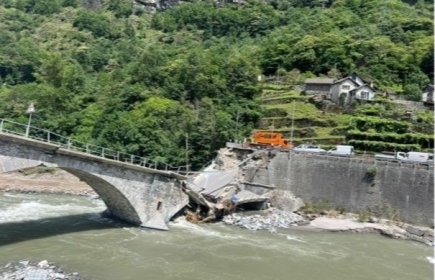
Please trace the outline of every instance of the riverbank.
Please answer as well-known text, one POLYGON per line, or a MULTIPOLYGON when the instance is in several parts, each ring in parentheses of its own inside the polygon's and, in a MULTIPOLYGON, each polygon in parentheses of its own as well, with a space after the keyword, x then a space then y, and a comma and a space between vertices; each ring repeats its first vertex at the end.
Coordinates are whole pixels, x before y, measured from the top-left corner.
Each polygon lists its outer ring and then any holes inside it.
POLYGON ((390 238, 416 241, 434 247, 434 230, 430 228, 417 226, 384 219, 381 219, 377 222, 358 222, 358 215, 354 214, 348 214, 348 216, 344 218, 340 218, 324 216, 316 218, 308 225, 302 226, 308 229, 314 229, 332 232, 370 233, 377 233, 390 238))
POLYGON ((74 176, 63 170, 43 167, 37 167, 4 174, 0 174, 0 191, 8 192, 31 193, 65 194, 70 195, 97 195, 91 187, 74 176))
POLYGON ((384 219, 377 219, 373 218, 371 222, 358 222, 359 217, 355 214, 349 213, 333 216, 329 215, 308 216, 299 211, 296 213, 280 210, 273 207, 263 211, 261 214, 250 215, 235 213, 224 217, 223 222, 228 225, 240 227, 251 231, 266 230, 272 233, 276 233, 278 228, 283 228, 301 231, 334 232, 365 233, 377 233, 389 238, 416 241, 434 247, 434 230, 430 228, 417 226, 384 219))
MULTIPOLYGON (((345 232, 360 233, 379 233, 384 236, 397 239, 412 240, 426 244, 430 246, 434 246, 434 229, 380 219, 371 218, 371 222, 359 222, 356 214, 347 213, 343 215, 329 214, 327 213, 314 215, 312 214, 306 215, 302 212, 294 213, 290 211, 284 211, 276 209, 268 209, 261 215, 255 215, 243 217, 237 213, 225 217, 223 221, 229 225, 233 225, 252 230, 268 230, 273 232, 278 228, 290 228, 294 230, 311 231, 345 232)), ((60 194, 89 196, 96 195, 93 189, 76 177, 62 170, 49 168, 40 167, 4 174, 0 174, 0 191, 7 192, 60 194)))
POLYGON ((69 280, 86 280, 76 272, 70 273, 66 273, 62 268, 58 266, 53 263, 49 263, 46 259, 37 263, 35 263, 28 261, 21 261, 17 263, 9 263, 2 269, 3 271, 0 275, 0 279, 10 280, 33 279, 38 280, 36 279, 54 280, 58 279, 69 280))

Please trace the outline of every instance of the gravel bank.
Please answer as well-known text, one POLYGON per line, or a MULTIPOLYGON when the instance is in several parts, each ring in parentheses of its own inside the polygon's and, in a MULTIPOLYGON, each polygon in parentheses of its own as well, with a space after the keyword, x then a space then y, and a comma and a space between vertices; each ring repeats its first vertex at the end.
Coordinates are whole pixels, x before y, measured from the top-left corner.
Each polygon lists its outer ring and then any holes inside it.
POLYGON ((17 263, 8 263, 5 267, 1 268, 0 273, 0 279, 9 280, 56 280, 60 279, 67 280, 87 280, 76 272, 68 273, 63 271, 63 269, 53 263, 49 263, 46 259, 37 263, 35 263, 28 261, 21 261, 17 263))
POLYGON ((335 217, 322 216, 314 217, 308 217, 304 215, 272 208, 264 210, 262 214, 250 215, 235 213, 224 217, 222 221, 228 225, 236 226, 253 231, 264 230, 274 233, 280 228, 289 228, 293 230, 308 231, 348 232, 355 233, 377 233, 390 238, 416 241, 430 246, 434 246, 434 230, 429 228, 416 226, 407 224, 400 224, 385 220, 381 220, 371 223, 357 221, 357 215, 349 214, 345 216, 335 217))
POLYGON ((83 182, 82 182, 76 177, 63 170, 57 169, 39 167, 35 168, 8 173, 0 174, 0 191, 9 192, 32 193, 68 194, 73 195, 96 195, 95 191, 90 186, 83 182))

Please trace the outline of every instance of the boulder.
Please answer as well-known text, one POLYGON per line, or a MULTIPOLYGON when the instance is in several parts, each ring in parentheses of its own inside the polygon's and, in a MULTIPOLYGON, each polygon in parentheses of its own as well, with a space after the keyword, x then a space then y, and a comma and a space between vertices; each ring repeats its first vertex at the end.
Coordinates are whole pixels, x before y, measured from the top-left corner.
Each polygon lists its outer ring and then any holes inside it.
POLYGON ((284 211, 293 212, 297 211, 298 210, 305 205, 301 198, 296 197, 291 191, 281 190, 273 190, 271 193, 270 202, 272 206, 284 211))
POLYGON ((422 236, 426 233, 424 231, 417 228, 415 227, 409 226, 405 228, 406 231, 411 234, 418 236, 422 236))

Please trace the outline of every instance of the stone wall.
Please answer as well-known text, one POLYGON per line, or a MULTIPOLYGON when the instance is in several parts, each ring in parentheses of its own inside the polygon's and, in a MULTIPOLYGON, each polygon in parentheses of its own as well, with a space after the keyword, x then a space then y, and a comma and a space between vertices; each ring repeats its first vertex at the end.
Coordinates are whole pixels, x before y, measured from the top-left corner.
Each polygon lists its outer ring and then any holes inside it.
POLYGON ((305 201, 313 202, 328 201, 331 207, 343 207, 347 211, 357 213, 363 210, 381 211, 385 214, 396 215, 403 221, 426 225, 433 225, 434 213, 434 173, 433 168, 428 166, 375 161, 371 158, 346 158, 299 154, 279 153, 271 161, 267 168, 250 168, 245 171, 245 180, 274 186, 278 188, 290 190, 305 201))
POLYGON ((406 110, 411 111, 416 111, 423 110, 427 109, 423 102, 410 101, 406 100, 397 99, 392 101, 394 102, 392 103, 403 105, 405 106, 406 110))

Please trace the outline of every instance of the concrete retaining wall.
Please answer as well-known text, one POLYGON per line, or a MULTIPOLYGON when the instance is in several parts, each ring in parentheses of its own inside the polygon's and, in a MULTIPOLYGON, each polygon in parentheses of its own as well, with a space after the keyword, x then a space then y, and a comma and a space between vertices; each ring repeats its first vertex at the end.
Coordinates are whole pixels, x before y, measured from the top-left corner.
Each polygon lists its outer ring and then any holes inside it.
POLYGON ((401 220, 416 224, 433 225, 434 215, 434 173, 433 168, 428 166, 375 161, 371 159, 355 158, 354 159, 313 155, 280 153, 273 158, 267 168, 246 170, 245 180, 274 186, 278 188, 290 190, 305 201, 309 201, 315 203, 321 201, 329 201, 331 207, 344 207, 347 211, 356 213, 369 209, 375 212, 381 208, 384 214, 398 214, 401 220), (375 170, 375 176, 371 178, 368 169, 375 170))

